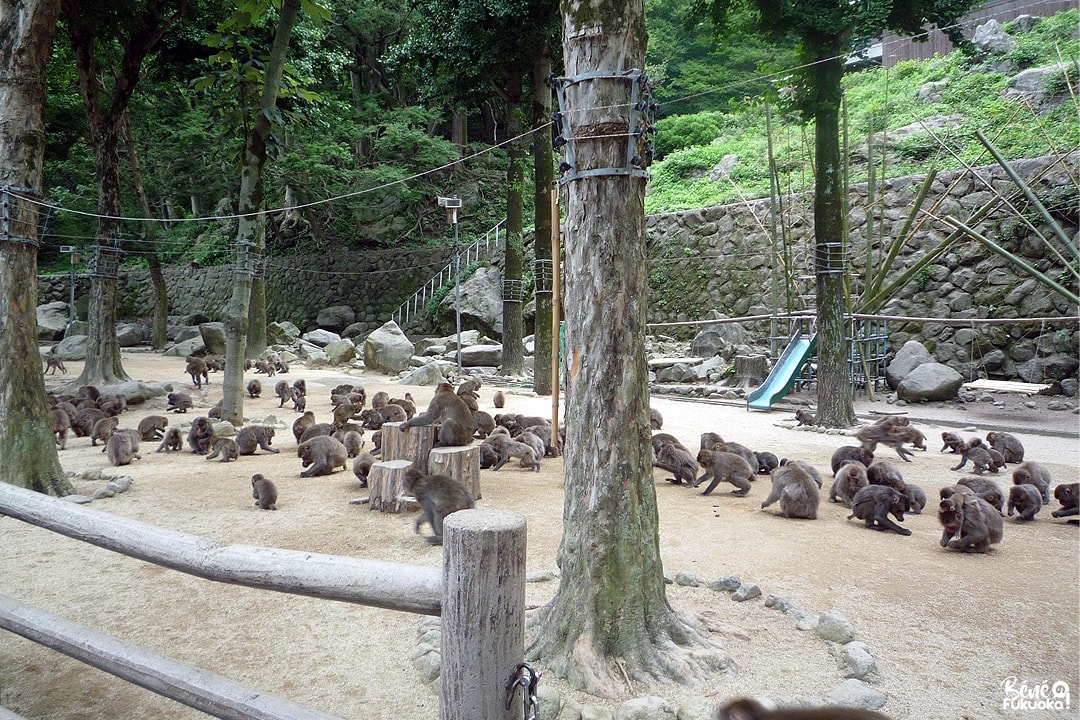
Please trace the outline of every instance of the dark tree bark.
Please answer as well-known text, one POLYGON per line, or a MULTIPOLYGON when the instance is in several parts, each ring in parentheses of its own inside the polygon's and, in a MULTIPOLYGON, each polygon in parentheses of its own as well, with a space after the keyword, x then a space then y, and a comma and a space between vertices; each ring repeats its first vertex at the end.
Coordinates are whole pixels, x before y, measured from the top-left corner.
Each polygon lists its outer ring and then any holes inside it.
POLYGON ((0 481, 60 497, 75 492, 62 469, 51 428, 36 333, 36 288, 39 208, 35 194, 40 193, 46 133, 42 116, 46 94, 45 71, 60 8, 59 0, 0 0, 0 125, 0 180, 15 189, 8 198, 8 234, 0 239, 0 379, 0 481))
POLYGON ((844 249, 846 241, 843 222, 843 199, 844 187, 840 153, 839 114, 842 97, 843 56, 841 38, 832 35, 815 46, 816 54, 814 93, 816 182, 814 211, 816 260, 815 266, 818 322, 818 424, 826 427, 841 428, 851 427, 855 419, 847 359, 849 354, 845 328, 845 307, 844 276, 847 271, 844 249))
MULTIPOLYGON (((541 395, 551 395, 553 388, 551 366, 552 314, 551 273, 552 250, 551 245, 553 222, 551 206, 551 194, 554 188, 553 150, 548 132, 544 130, 533 135, 534 193, 535 316, 534 323, 534 391, 541 395)), ((546 79, 551 71, 550 48, 544 47, 535 54, 531 79, 532 91, 532 123, 534 128, 545 128, 550 121, 551 107, 551 90, 546 79)))
POLYGON ((508 145, 508 159, 506 202, 506 227, 503 276, 503 318, 502 339, 503 351, 502 374, 510 376, 521 376, 525 374, 523 341, 523 293, 522 284, 524 248, 523 241, 523 209, 525 154, 524 142, 520 137, 522 128, 517 113, 523 98, 522 84, 524 73, 519 69, 510 67, 507 71, 506 121, 508 137, 517 138, 508 145))
MULTIPOLYGON (((583 177, 567 181, 565 322, 567 385, 564 530, 558 556, 562 579, 555 598, 541 610, 531 649, 551 671, 591 694, 612 697, 625 689, 624 678, 648 683, 663 679, 690 683, 711 676, 728 662, 707 630, 676 614, 667 601, 660 552, 655 488, 652 476, 645 336, 647 288, 643 178, 626 174, 583 177)), ((567 77, 643 68, 646 38, 642 0, 565 0, 562 4, 564 53, 567 77)), ((584 80, 566 87, 566 104, 575 146, 577 171, 623 167, 630 121, 630 83, 624 80, 584 80)))

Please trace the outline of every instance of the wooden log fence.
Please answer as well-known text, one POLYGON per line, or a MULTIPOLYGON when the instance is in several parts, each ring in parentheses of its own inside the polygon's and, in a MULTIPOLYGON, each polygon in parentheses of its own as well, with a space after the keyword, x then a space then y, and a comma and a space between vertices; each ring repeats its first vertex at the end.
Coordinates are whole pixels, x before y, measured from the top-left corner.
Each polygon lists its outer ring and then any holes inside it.
MULTIPOLYGON (((518 623, 524 612, 525 521, 518 513, 492 510, 468 510, 455 513, 445 526, 443 569, 241 544, 225 546, 198 536, 158 527, 0 482, 0 513, 33 525, 125 555, 213 581, 408 612, 455 618, 464 625, 477 616, 497 621, 462 627, 452 641, 453 657, 470 666, 450 669, 444 656, 440 693, 440 720, 509 720, 522 714, 520 702, 506 708, 506 685, 523 657, 523 641, 518 623), (488 547, 495 537, 497 551, 451 557, 457 548, 488 547)), ((7 598, 0 597, 0 628, 22 635, 147 689, 217 717, 241 720, 299 720, 331 717, 121 641, 7 598)))

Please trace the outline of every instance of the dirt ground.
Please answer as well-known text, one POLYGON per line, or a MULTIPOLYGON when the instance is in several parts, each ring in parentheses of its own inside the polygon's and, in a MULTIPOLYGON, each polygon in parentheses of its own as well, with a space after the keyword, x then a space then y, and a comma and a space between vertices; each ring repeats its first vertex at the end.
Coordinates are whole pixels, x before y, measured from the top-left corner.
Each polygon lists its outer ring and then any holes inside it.
MULTIPOLYGON (((1049 517, 1055 502, 1028 525, 1006 519, 1004 541, 986 556, 946 552, 938 546, 940 527, 933 512, 907 517, 912 537, 868 531, 841 507, 823 501, 817 521, 786 520, 758 507, 768 491, 768 478, 758 480, 747 498, 732 497, 724 486, 708 497, 664 481, 656 470, 662 553, 666 572, 692 571, 706 583, 731 574, 761 586, 763 598, 740 603, 710 589, 668 585, 668 598, 675 608, 703 612, 729 628, 724 639, 738 669, 691 686, 635 686, 625 697, 655 694, 681 704, 748 694, 784 700, 820 698, 841 683, 838 648, 795 628, 795 619, 763 606, 764 597, 776 593, 806 612, 844 612, 879 664, 875 687, 889 697, 883 712, 896 719, 1075 718, 1080 701, 1080 573, 1077 527, 1049 517), (1030 686, 1064 681, 1072 691, 1071 709, 1062 713, 1002 710, 1008 677, 1030 686)), ((212 583, 128 558, 3 517, 0 592, 98 630, 342 718, 437 718, 437 696, 411 664, 420 616, 212 583)), ((261 453, 222 465, 188 453, 156 454, 145 443, 140 461, 114 469, 88 438, 72 439, 59 457, 69 472, 95 468, 134 479, 131 490, 90 507, 227 543, 264 545, 440 567, 442 549, 429 546, 412 529, 413 516, 377 513, 348 501, 365 495, 350 472, 302 479, 291 431, 280 428, 275 438, 278 455, 261 453), (278 512, 259 511, 250 497, 250 476, 258 471, 273 479, 281 490, 278 512)), ((201 714, 5 632, 0 635, 0 704, 30 719, 193 718, 201 714)), ((1016 432, 1031 458, 1048 466, 1057 482, 1076 482, 1080 474, 1077 414, 1046 410, 1046 400, 1000 395, 1001 406, 984 403, 903 408, 928 438, 928 451, 907 464, 895 459, 906 477, 936 499, 938 488, 959 479, 954 456, 938 452, 942 428, 968 436, 997 428, 1016 432)), ((757 450, 809 461, 827 474, 833 449, 854 442, 842 435, 794 430, 791 410, 749 414, 744 407, 653 397, 665 420, 664 428, 695 448, 700 434, 710 430, 757 450)), ((528 571, 557 570, 555 556, 562 529, 562 459, 546 459, 539 474, 507 466, 498 472, 482 471, 483 507, 510 509, 528 518, 528 571)), ((345 380, 398 395, 408 391, 425 404, 432 389, 400 386, 384 376, 355 370, 294 368, 286 379, 306 378, 310 408, 321 421, 330 418, 329 389, 345 380)), ((182 359, 125 351, 124 367, 134 380, 169 383, 196 398, 196 415, 220 398, 220 373, 202 393, 192 388, 182 359)), ((279 407, 265 376, 263 398, 244 403, 251 422, 293 421, 296 413, 279 407)), ((506 411, 547 415, 551 400, 509 391, 506 411)), ((124 413, 120 426, 133 428, 144 415, 164 413, 162 397, 124 413)), ((556 591, 557 582, 539 582, 527 585, 527 605, 540 606, 556 591)), ((540 680, 578 700, 615 708, 620 703, 573 693, 549 673, 540 680)), ((902 408, 861 399, 857 408, 862 418, 902 408)), ((480 407, 492 411, 493 386, 483 386, 480 407)), ((78 481, 78 490, 90 493, 103 482, 78 481)), ((195 415, 168 415, 171 424, 183 425, 195 415)), ((82 364, 71 362, 66 380, 76 378, 82 364)), ((46 378, 51 388, 65 380, 46 378)))

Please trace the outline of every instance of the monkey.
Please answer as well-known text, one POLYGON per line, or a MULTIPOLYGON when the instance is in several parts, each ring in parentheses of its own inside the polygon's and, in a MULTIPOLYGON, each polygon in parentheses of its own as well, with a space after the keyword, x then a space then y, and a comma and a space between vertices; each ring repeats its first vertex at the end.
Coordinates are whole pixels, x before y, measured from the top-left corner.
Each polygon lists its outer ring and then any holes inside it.
POLYGON ((334 388, 331 392, 331 396, 336 395, 347 395, 353 392, 357 387, 351 384, 346 383, 344 384, 340 384, 334 388))
POLYGON ((1008 516, 1012 517, 1015 512, 1019 512, 1018 520, 1027 521, 1033 521, 1036 514, 1042 509, 1042 498, 1039 489, 1030 483, 1020 485, 1014 485, 1010 488, 1008 504, 1008 516))
POLYGON ((462 382, 457 388, 455 392, 459 395, 469 395, 475 398, 478 397, 478 392, 482 385, 482 381, 475 379, 471 379, 462 382))
POLYGON ((352 468, 354 474, 360 482, 360 487, 364 488, 368 487, 368 477, 371 467, 375 461, 374 457, 369 453, 365 452, 357 455, 352 468))
POLYGON ((341 404, 347 403, 351 403, 349 395, 344 393, 332 393, 330 399, 330 403, 333 408, 341 404))
POLYGON ((866 487, 869 483, 867 478, 866 467, 859 462, 849 462, 840 468, 835 475, 835 479, 830 491, 829 502, 835 503, 839 500, 847 507, 851 508, 853 498, 860 488, 866 487))
POLYGON ((293 404, 293 411, 302 413, 306 411, 306 395, 300 393, 296 388, 291 388, 290 393, 293 404))
POLYGON ((390 422, 404 422, 409 419, 405 408, 395 403, 388 403, 376 411, 381 414, 383 418, 383 423, 390 422))
POLYGON ((495 427, 495 423, 491 415, 487 412, 478 410, 473 412, 473 417, 477 427, 476 438, 483 439, 489 435, 495 427))
POLYGON ((795 411, 795 417, 797 421, 797 427, 805 425, 808 426, 814 426, 817 422, 817 418, 816 414, 805 408, 801 408, 795 411))
POLYGON ((168 453, 182 450, 183 444, 183 437, 179 429, 174 427, 169 429, 165 434, 160 445, 155 452, 159 453, 164 452, 168 453))
POLYGON ((161 439, 165 434, 168 423, 168 419, 160 415, 151 415, 142 419, 138 424, 137 428, 142 441, 152 441, 161 439))
POLYGON ((697 474, 699 468, 698 463, 688 449, 678 443, 663 443, 657 452, 652 465, 672 473, 673 477, 668 479, 671 483, 682 484, 684 480, 687 487, 695 487, 697 474))
MULTIPOLYGON (((64 400, 55 401, 54 409, 59 409, 64 411, 68 416, 72 420, 79 411, 70 401, 64 400)), ((50 397, 50 401, 54 399, 50 397)))
POLYGON ((220 420, 222 415, 223 405, 223 399, 217 402, 207 410, 207 417, 212 419, 216 419, 220 420))
POLYGON ((300 473, 300 477, 309 477, 332 474, 337 467, 345 468, 347 464, 347 452, 344 445, 333 437, 326 435, 311 438, 300 443, 297 449, 297 455, 302 461, 302 466, 307 469, 300 473))
POLYGON ((477 411, 479 408, 478 401, 476 395, 471 393, 466 393, 462 394, 458 394, 458 396, 469 410, 473 412, 477 411))
POLYGON ((874 425, 876 426, 885 428, 890 431, 900 427, 908 426, 911 423, 908 417, 901 415, 886 415, 875 421, 874 425))
POLYGON ((49 375, 50 374, 54 375, 58 369, 62 374, 66 374, 67 370, 61 357, 50 352, 43 356, 46 364, 45 370, 44 374, 49 375))
MULTIPOLYGON (((346 398, 349 403, 354 405, 354 407, 362 409, 366 402, 366 393, 363 387, 359 387, 357 390, 347 393, 346 398)), ((412 398, 410 393, 405 393, 405 398, 412 402, 412 398)))
POLYGON ((950 468, 953 471, 957 471, 964 467, 970 459, 974 467, 972 471, 979 476, 989 470, 996 473, 998 470, 996 464, 991 452, 996 452, 987 449, 979 438, 972 438, 962 451, 961 461, 954 467, 950 468))
MULTIPOLYGON (((456 511, 475 508, 475 501, 468 489, 463 483, 447 475, 425 475, 413 467, 406 471, 402 489, 414 496, 422 509, 414 524, 414 531, 419 532, 422 525, 426 522, 430 525, 434 534, 426 539, 430 544, 441 545, 443 538, 443 524, 445 517, 456 511)), ((446 385, 452 393, 452 386, 446 385)))
POLYGON ((458 446, 470 444, 477 428, 470 410, 460 396, 453 392, 453 387, 448 383, 440 383, 426 411, 403 423, 400 428, 405 429, 415 426, 440 425, 434 446, 458 446))
POLYGON ((245 372, 251 370, 253 366, 253 362, 249 359, 245 359, 243 364, 244 370, 245 372))
POLYGON ((271 378, 276 375, 276 368, 274 364, 261 359, 254 361, 254 372, 264 374, 271 378))
POLYGON ((883 424, 874 424, 861 428, 854 434, 866 450, 874 452, 878 443, 890 446, 906 462, 910 462, 911 453, 903 447, 905 439, 894 434, 892 426, 883 424))
POLYGON ((702 450, 714 450, 725 442, 721 436, 714 432, 706 432, 701 435, 699 449, 702 450))
POLYGON ((279 453, 279 449, 270 446, 275 433, 274 428, 268 425, 254 424, 245 426, 238 431, 236 438, 236 444, 240 455, 253 455, 259 449, 275 454, 279 453))
POLYGON ((1002 490, 994 481, 983 478, 963 478, 957 482, 957 485, 970 488, 973 494, 980 497, 985 500, 997 510, 999 514, 1004 515, 1004 494, 1002 490))
POLYGON ((530 430, 526 430, 514 437, 514 440, 525 444, 533 449, 536 459, 537 471, 539 471, 540 460, 546 456, 546 447, 544 441, 537 435, 530 430))
POLYGON ((107 416, 119 416, 126 408, 126 399, 121 396, 111 395, 102 395, 97 402, 98 408, 107 416))
POLYGON ((655 459, 661 447, 665 444, 671 443, 682 449, 688 450, 675 436, 668 433, 657 433, 652 435, 651 442, 653 459, 655 459))
POLYGON ((921 514, 927 503, 927 496, 924 490, 920 487, 911 483, 907 483, 903 494, 908 498, 910 511, 911 514, 921 514))
POLYGON ((350 403, 346 402, 333 407, 333 425, 336 427, 341 427, 346 423, 356 417, 359 411, 350 403))
POLYGON ((768 475, 779 466, 779 460, 775 454, 767 451, 761 452, 754 451, 754 454, 757 461, 757 474, 768 475))
POLYGON ((501 391, 496 391, 493 396, 492 402, 494 407, 498 409, 504 408, 505 404, 505 394, 501 391))
POLYGON ((482 443, 478 446, 480 451, 480 469, 491 469, 499 460, 499 456, 492 446, 484 443, 482 443))
POLYGON ((760 506, 764 509, 779 500, 782 516, 788 518, 816 519, 820 499, 819 488, 820 482, 816 482, 812 474, 800 463, 792 462, 777 468, 772 474, 772 488, 770 493, 760 506))
POLYGON ((727 703, 719 712, 718 720, 890 720, 887 716, 877 712, 856 707, 779 708, 770 710, 756 700, 745 698, 738 698, 727 703))
POLYGON ((958 493, 940 501, 938 516, 944 529, 940 542, 941 547, 973 553, 984 553, 989 551, 991 545, 1001 542, 1003 535, 1003 523, 1000 515, 984 500, 977 496, 965 493, 958 493))
POLYGON ((709 495, 721 481, 725 480, 738 488, 730 494, 737 496, 744 496, 749 493, 751 486, 749 480, 757 474, 745 459, 738 455, 720 450, 711 450, 701 449, 697 456, 697 463, 706 470, 694 483, 691 487, 695 488, 706 479, 711 477, 711 482, 701 494, 709 495))
POLYGON ((50 411, 50 422, 51 432, 55 437, 55 441, 61 451, 66 449, 67 434, 71 426, 71 422, 67 413, 63 409, 55 408, 50 411))
POLYGON ((948 450, 953 454, 962 453, 967 444, 960 436, 952 432, 946 431, 941 433, 941 436, 944 444, 940 452, 944 452, 948 450))
POLYGON ((1061 507, 1051 513, 1052 517, 1057 518, 1080 515, 1080 483, 1073 483, 1069 484, 1061 484, 1054 488, 1054 496, 1061 507))
POLYGON ((279 398, 279 408, 283 407, 286 401, 292 401, 292 394, 291 389, 287 381, 281 380, 275 384, 275 393, 279 398))
POLYGON ((186 356, 186 367, 185 371, 192 377, 192 383, 201 390, 203 381, 209 384, 208 374, 209 370, 204 360, 192 355, 186 356))
POLYGON ((849 520, 857 518, 865 521, 866 528, 880 531, 891 530, 903 536, 910 536, 912 531, 893 522, 888 516, 893 515, 899 523, 904 521, 904 513, 910 510, 908 498, 893 487, 885 485, 869 485, 858 490, 852 500, 852 513, 846 518, 849 520))
POLYGON ((341 429, 334 434, 335 438, 342 442, 345 447, 349 458, 356 458, 361 454, 364 443, 361 432, 350 430, 341 429))
POLYGON ((1022 462, 1024 457, 1024 448, 1021 442, 1012 434, 1005 432, 988 432, 986 436, 986 441, 992 449, 998 451, 1002 456, 1005 463, 1014 464, 1022 462))
POLYGON ((546 422, 545 424, 533 425, 528 426, 528 431, 534 434, 544 442, 545 457, 558 457, 561 453, 561 446, 558 440, 554 435, 552 426, 546 422))
POLYGON ((278 492, 275 484, 261 474, 254 474, 251 479, 252 489, 252 496, 255 500, 255 506, 265 510, 277 510, 276 504, 278 497, 278 492))
POLYGON ((301 443, 314 437, 323 436, 332 436, 336 429, 332 424, 324 423, 317 423, 305 429, 304 433, 299 440, 301 443))
POLYGON ((382 435, 381 431, 377 431, 372 434, 371 439, 373 447, 371 454, 381 456, 381 449, 382 435))
POLYGON ((536 472, 540 472, 540 463, 533 448, 521 442, 514 440, 504 433, 496 432, 488 436, 481 444, 490 447, 499 458, 491 468, 493 470, 500 470, 512 456, 520 458, 519 466, 529 468, 536 472))
POLYGON ((212 357, 207 357, 203 359, 206 363, 207 367, 210 372, 220 372, 224 370, 224 361, 222 358, 212 357))
POLYGON ((801 466, 810 476, 814 481, 818 488, 822 489, 823 483, 820 473, 810 463, 800 460, 789 460, 784 458, 779 461, 779 468, 789 464, 793 464, 801 466))
POLYGON ((305 411, 300 417, 295 420, 292 426, 292 432, 297 441, 300 442, 303 435, 307 428, 315 424, 315 416, 313 412, 309 411, 305 411))
POLYGON ((903 494, 906 486, 901 473, 897 467, 883 460, 874 460, 867 469, 867 480, 870 485, 887 485, 893 487, 903 494))
POLYGON ((1044 504, 1049 504, 1050 500, 1049 489, 1052 483, 1052 478, 1048 469, 1040 463, 1033 461, 1022 461, 1012 473, 1014 484, 1032 484, 1038 488, 1044 504))
POLYGON ((895 428, 891 431, 892 436, 910 444, 916 449, 926 451, 925 436, 922 432, 913 426, 908 425, 895 428))
POLYGON ((292 388, 297 391, 300 396, 306 396, 306 381, 302 378, 293 381, 292 388))
POLYGON ((186 393, 173 392, 167 395, 167 404, 166 411, 171 411, 175 413, 185 413, 194 406, 191 399, 186 393))
POLYGON ((193 454, 204 455, 209 452, 210 441, 213 436, 213 427, 208 417, 196 417, 188 431, 187 442, 193 454))
POLYGON ((95 402, 101 397, 101 391, 96 386, 90 385, 80 386, 78 390, 78 396, 95 402))
POLYGON ((257 379, 253 379, 247 383, 246 389, 248 394, 251 399, 259 398, 261 396, 262 388, 261 382, 257 379))
POLYGON ((754 476, 750 479, 756 479, 757 458, 753 451, 741 444, 734 442, 723 442, 716 445, 713 449, 732 453, 738 455, 744 459, 755 471, 754 476))
POLYGON ((388 404, 389 396, 387 392, 383 391, 378 391, 371 397, 371 408, 376 410, 388 404))
POLYGON ((271 352, 266 354, 263 358, 268 365, 273 368, 275 372, 279 372, 281 367, 288 367, 281 358, 279 354, 275 352, 271 352))
POLYGON ((109 462, 114 466, 120 466, 129 464, 135 459, 141 459, 136 431, 129 430, 115 431, 109 438, 104 449, 106 451, 109 462))
POLYGON ((77 410, 75 414, 70 417, 70 426, 76 437, 86 437, 92 435, 94 426, 97 421, 105 417, 105 414, 95 407, 77 410))
POLYGON ((831 458, 831 469, 834 474, 845 464, 852 461, 856 461, 867 467, 871 465, 874 459, 873 453, 862 447, 856 446, 840 446, 833 454, 831 458))
POLYGON ((91 436, 91 442, 92 446, 96 446, 97 441, 99 440, 106 445, 108 440, 116 430, 118 426, 118 417, 103 417, 95 422, 91 436))
POLYGON ((405 393, 407 397, 403 398, 391 398, 388 403, 389 404, 380 410, 385 410, 391 405, 399 406, 405 411, 405 420, 411 419, 415 415, 416 409, 409 393, 405 393))
POLYGON ((237 442, 232 438, 217 436, 211 436, 209 443, 210 451, 205 460, 210 460, 220 457, 220 462, 226 462, 238 459, 240 453, 238 447, 237 442))
POLYGON ((360 418, 362 427, 373 431, 381 429, 384 422, 384 417, 379 409, 373 408, 361 411, 360 418))
POLYGON ((651 429, 655 431, 662 429, 663 423, 663 416, 659 411, 653 408, 649 408, 649 421, 651 429))

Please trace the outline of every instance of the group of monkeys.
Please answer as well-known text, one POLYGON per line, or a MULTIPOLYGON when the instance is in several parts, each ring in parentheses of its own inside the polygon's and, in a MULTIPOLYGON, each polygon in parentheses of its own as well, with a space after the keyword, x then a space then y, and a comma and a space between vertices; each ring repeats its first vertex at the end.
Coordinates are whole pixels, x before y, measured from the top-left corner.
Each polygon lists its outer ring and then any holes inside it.
MULTIPOLYGON (((951 432, 943 432, 943 450, 961 455, 961 461, 952 470, 961 470, 970 461, 977 477, 968 477, 941 489, 938 516, 944 530, 940 546, 965 552, 984 552, 1002 539, 1004 510, 1021 521, 1031 521, 1050 499, 1051 475, 1044 465, 1024 458, 1024 448, 1016 436, 1003 432, 988 432, 985 441, 977 437, 966 440, 951 432), (1014 463, 1013 485, 1007 494, 993 481, 981 476, 988 472, 995 473, 1014 463)), ((708 479, 703 495, 709 495, 721 481, 735 485, 732 495, 745 497, 757 475, 771 475, 772 489, 760 506, 764 509, 778 502, 782 517, 816 519, 823 482, 818 470, 802 460, 779 459, 771 452, 756 452, 738 443, 724 441, 716 432, 703 433, 696 456, 671 434, 659 432, 652 435, 653 466, 672 473, 671 482, 695 488, 708 479)), ((848 518, 863 520, 868 528, 911 535, 911 530, 900 525, 905 513, 920 514, 928 501, 924 490, 904 480, 898 467, 873 456, 878 444, 890 446, 903 461, 910 462, 913 454, 905 445, 926 451, 925 435, 902 416, 886 416, 854 433, 860 445, 839 447, 830 459, 833 478, 828 501, 842 503, 852 511, 848 518)), ((1057 485, 1053 493, 1061 507, 1051 514, 1056 518, 1077 516, 1080 491, 1077 483, 1057 485)), ((796 412, 798 424, 812 424, 817 420, 806 410, 796 412)), ((653 430, 659 430, 662 419, 653 411, 653 430)))

